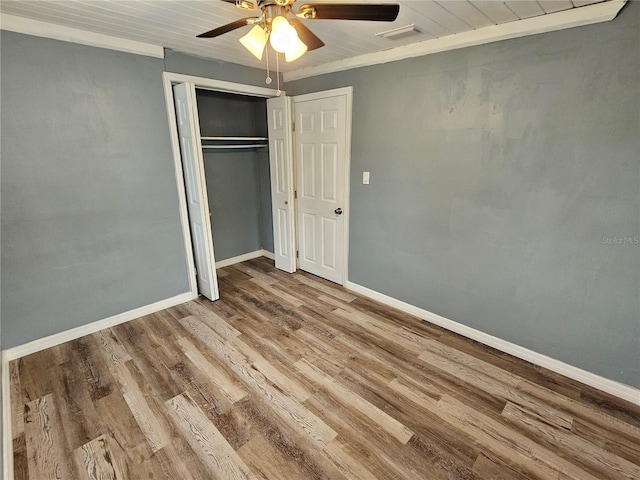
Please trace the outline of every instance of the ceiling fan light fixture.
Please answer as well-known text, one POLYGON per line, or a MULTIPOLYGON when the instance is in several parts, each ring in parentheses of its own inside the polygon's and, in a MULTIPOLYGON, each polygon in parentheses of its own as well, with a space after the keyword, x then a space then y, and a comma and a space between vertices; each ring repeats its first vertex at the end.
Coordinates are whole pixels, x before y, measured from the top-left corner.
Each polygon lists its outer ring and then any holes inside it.
POLYGON ((293 49, 296 43, 300 41, 296 31, 283 16, 276 16, 271 23, 270 43, 276 52, 285 53, 293 49))
POLYGON ((307 45, 298 38, 296 42, 292 46, 289 50, 285 51, 285 58, 286 62, 292 62, 296 60, 302 56, 308 49, 307 45))
POLYGON ((259 25, 255 25, 248 33, 239 39, 240 43, 259 60, 262 60, 263 54, 267 41, 267 36, 263 28, 259 25))

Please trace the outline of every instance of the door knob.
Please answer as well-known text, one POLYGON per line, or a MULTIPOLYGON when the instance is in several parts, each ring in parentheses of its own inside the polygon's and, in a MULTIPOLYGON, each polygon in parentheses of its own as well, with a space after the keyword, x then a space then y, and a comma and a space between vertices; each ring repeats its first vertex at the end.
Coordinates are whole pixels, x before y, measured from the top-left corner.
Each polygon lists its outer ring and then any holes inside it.
POLYGON ((342 209, 340 208, 338 208, 334 210, 334 213, 338 215, 341 215, 342 213, 342 209))

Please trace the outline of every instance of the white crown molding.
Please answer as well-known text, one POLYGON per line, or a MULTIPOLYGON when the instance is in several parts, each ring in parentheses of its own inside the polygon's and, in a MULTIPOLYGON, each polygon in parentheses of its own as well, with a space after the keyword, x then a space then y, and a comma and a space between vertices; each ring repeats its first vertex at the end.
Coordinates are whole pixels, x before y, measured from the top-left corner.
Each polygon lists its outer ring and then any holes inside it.
POLYGON ((106 35, 64 26, 6 14, 0 14, 0 29, 25 34, 58 40, 130 53, 158 58, 164 58, 164 48, 160 46, 106 35))
POLYGON ((467 326, 391 297, 352 282, 347 282, 346 288, 354 292, 365 296, 436 325, 501 351, 578 381, 640 406, 640 389, 614 381, 547 356, 467 326))
POLYGON ((609 21, 615 18, 625 4, 627 0, 610 0, 605 2, 512 22, 483 28, 471 31, 372 53, 312 67, 306 68, 283 74, 284 83, 310 77, 352 69, 395 61, 499 41, 581 26, 609 21))

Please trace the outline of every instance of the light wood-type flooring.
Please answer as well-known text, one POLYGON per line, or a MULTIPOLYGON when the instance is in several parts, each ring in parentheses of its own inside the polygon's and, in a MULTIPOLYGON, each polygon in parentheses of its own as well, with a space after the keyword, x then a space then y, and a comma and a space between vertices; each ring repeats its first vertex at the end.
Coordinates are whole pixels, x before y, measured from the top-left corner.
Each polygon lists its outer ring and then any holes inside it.
POLYGON ((640 479, 640 408, 354 294, 305 272, 291 275, 275 270, 270 260, 258 259, 219 270, 221 298, 217 303, 199 299, 19 359, 10 364, 15 479, 286 479, 617 479, 640 479))

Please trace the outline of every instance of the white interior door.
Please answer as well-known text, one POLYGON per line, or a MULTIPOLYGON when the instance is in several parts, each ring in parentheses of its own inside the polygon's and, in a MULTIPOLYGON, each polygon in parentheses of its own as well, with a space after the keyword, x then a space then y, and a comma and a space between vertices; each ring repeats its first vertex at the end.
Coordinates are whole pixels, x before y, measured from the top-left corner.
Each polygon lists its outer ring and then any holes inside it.
POLYGON ((185 83, 173 86, 179 140, 183 167, 191 236, 195 260, 197 284, 199 293, 212 300, 217 300, 219 296, 212 237, 202 151, 194 83, 185 83))
POLYGON ((290 98, 282 95, 267 100, 270 169, 275 263, 276 268, 291 273, 296 271, 294 217, 294 202, 292 149, 291 138, 290 103, 290 98))
POLYGON ((347 189, 350 128, 349 122, 350 92, 346 93, 341 89, 339 95, 332 91, 294 97, 298 244, 299 252, 299 268, 339 284, 344 284, 346 271, 347 225, 347 189))

